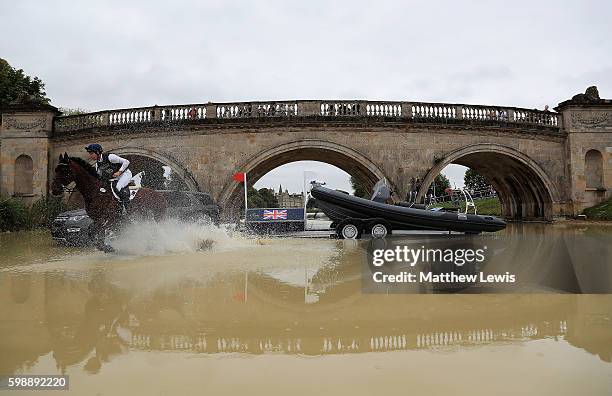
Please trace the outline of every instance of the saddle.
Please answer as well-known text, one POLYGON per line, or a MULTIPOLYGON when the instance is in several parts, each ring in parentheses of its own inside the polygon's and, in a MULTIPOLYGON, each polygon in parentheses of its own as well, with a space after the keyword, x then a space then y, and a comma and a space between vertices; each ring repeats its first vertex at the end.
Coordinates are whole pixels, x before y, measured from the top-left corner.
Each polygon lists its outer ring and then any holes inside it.
POLYGON ((146 172, 142 171, 132 177, 129 182, 127 186, 120 191, 117 190, 116 185, 118 181, 117 179, 113 179, 109 180, 110 185, 110 189, 115 199, 122 203, 122 196, 130 199, 125 201, 132 201, 141 187, 142 189, 142 179, 145 173, 146 172))
POLYGON ((122 202, 121 197, 125 196, 127 198, 129 193, 129 200, 131 201, 135 195, 135 192, 133 195, 132 190, 133 189, 129 188, 134 186, 131 181, 126 187, 125 186, 122 190, 118 191, 116 186, 117 182, 117 179, 113 179, 109 181, 110 183, 110 188, 114 197, 118 200, 122 202))

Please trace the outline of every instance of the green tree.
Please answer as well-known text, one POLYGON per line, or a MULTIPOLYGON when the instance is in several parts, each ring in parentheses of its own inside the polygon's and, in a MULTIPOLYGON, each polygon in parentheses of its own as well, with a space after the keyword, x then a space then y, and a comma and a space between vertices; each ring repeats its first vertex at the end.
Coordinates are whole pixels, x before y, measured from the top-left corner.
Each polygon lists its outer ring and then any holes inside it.
POLYGON ((264 201, 266 205, 266 207, 278 207, 278 203, 277 198, 276 198, 271 190, 267 188, 263 188, 258 190, 258 192, 264 201))
POLYGON ((5 60, 0 57, 0 108, 8 105, 18 100, 25 95, 32 100, 45 104, 50 103, 44 90, 44 83, 37 77, 31 77, 26 75, 22 69, 15 69, 5 60))
POLYGON ((248 208, 267 208, 278 207, 278 201, 270 189, 264 188, 258 190, 251 186, 248 186, 248 208))
POLYGON ((363 181, 351 175, 350 179, 350 183, 354 191, 354 195, 358 197, 365 198, 370 198, 370 192, 363 181))
POLYGON ((438 196, 445 195, 444 190, 450 187, 451 187, 449 179, 443 174, 439 174, 435 177, 434 181, 430 187, 431 188, 433 194, 434 188, 435 185, 435 195, 438 196))
POLYGON ((490 183, 481 175, 472 169, 468 169, 464 176, 464 180, 465 188, 476 191, 485 190, 491 187, 490 183))

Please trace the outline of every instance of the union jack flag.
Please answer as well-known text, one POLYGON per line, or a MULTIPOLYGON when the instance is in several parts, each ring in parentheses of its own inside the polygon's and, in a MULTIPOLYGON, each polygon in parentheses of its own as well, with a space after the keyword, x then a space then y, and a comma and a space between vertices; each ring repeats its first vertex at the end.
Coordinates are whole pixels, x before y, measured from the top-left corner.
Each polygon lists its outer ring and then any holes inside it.
POLYGON ((264 210, 263 215, 263 219, 266 220, 287 219, 287 210, 279 210, 273 209, 275 210, 264 210))

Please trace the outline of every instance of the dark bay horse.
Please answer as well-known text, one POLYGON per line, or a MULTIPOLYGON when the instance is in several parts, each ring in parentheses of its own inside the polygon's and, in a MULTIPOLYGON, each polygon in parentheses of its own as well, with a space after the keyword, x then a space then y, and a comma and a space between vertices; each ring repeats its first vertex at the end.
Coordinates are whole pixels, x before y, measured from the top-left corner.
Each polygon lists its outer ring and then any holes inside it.
MULTIPOLYGON (((93 225, 90 229, 90 235, 99 250, 110 252, 115 250, 104 242, 104 232, 108 229, 118 230, 124 217, 121 212, 120 202, 113 196, 110 184, 99 177, 94 167, 81 158, 75 157, 69 157, 66 153, 59 156, 59 163, 55 170, 55 176, 51 186, 52 194, 56 196, 62 194, 64 190, 71 182, 75 182, 76 188, 84 198, 86 212, 93 221, 93 225)), ((167 205, 165 197, 159 193, 149 188, 140 188, 129 205, 125 217, 130 218, 137 216, 147 217, 152 214, 157 221, 165 217, 167 205)))

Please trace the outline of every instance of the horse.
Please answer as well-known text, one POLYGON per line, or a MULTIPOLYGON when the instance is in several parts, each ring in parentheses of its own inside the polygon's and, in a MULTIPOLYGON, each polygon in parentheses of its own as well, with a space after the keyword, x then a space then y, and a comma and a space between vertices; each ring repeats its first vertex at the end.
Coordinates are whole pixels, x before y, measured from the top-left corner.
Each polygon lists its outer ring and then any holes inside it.
POLYGON ((132 218, 137 215, 145 217, 151 214, 157 222, 166 216, 167 203, 165 197, 160 193, 148 188, 140 188, 128 206, 125 215, 122 212, 120 203, 113 195, 110 183, 100 178, 95 168, 80 157, 70 157, 66 153, 59 156, 59 162, 55 170, 55 176, 51 185, 52 195, 57 196, 62 194, 70 183, 74 182, 76 188, 84 198, 86 212, 93 221, 89 235, 98 249, 108 253, 115 251, 112 247, 106 244, 104 240, 105 231, 111 229, 118 229, 124 220, 132 218))

